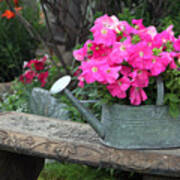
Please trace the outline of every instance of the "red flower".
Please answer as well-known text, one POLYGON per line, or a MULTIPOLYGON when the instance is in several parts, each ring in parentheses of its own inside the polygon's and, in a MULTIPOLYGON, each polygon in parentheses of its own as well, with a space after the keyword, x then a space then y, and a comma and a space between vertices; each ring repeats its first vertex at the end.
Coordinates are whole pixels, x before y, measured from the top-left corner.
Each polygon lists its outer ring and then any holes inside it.
POLYGON ((39 60, 35 59, 30 60, 27 64, 25 64, 24 68, 28 68, 32 69, 34 67, 36 71, 40 71, 44 69, 45 62, 47 58, 46 57, 45 55, 44 57, 39 60))
POLYGON ((40 71, 44 69, 44 63, 40 61, 35 61, 34 66, 37 71, 40 71))
POLYGON ((33 65, 35 60, 33 59, 31 60, 30 61, 25 63, 23 68, 28 68, 32 69, 32 65, 33 65))
POLYGON ((27 68, 33 69, 33 67, 34 67, 36 71, 40 71, 44 69, 44 62, 36 60, 35 58, 34 60, 30 60, 24 67, 24 68, 29 67, 27 68))
POLYGON ((21 76, 20 74, 19 80, 23 83, 25 83, 25 78, 23 74, 21 76))
POLYGON ((79 76, 81 72, 81 69, 79 68, 74 72, 73 76, 79 76))
POLYGON ((17 8, 19 2, 17 1, 19 0, 14 0, 14 3, 17 8))
POLYGON ((47 83, 46 82, 48 75, 48 71, 44 72, 43 72, 39 74, 38 75, 38 79, 41 83, 41 87, 45 87, 43 86, 47 83))
POLYGON ((8 19, 14 18, 15 17, 15 13, 10 10, 6 10, 1 16, 2 17, 6 17, 8 19))
POLYGON ((33 78, 37 75, 36 74, 34 71, 30 70, 26 71, 23 75, 21 75, 19 80, 23 83, 28 84, 32 83, 33 78))

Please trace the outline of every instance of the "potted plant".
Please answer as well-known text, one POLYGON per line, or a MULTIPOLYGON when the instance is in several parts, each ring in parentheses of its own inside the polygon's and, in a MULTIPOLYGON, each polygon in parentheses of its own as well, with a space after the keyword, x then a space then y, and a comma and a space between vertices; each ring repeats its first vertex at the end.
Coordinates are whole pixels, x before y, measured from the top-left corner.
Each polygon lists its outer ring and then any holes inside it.
POLYGON ((108 102, 102 106, 102 118, 100 124, 89 112, 85 111, 69 92, 66 88, 65 92, 77 107, 86 117, 88 121, 99 134, 103 143, 110 146, 123 149, 153 149, 175 147, 180 146, 180 116, 178 115, 180 100, 179 96, 180 84, 180 74, 179 70, 180 52, 180 36, 176 38, 173 31, 173 26, 171 25, 162 32, 157 32, 156 27, 152 26, 146 27, 143 25, 142 20, 132 20, 132 25, 125 21, 120 21, 114 16, 105 15, 96 19, 94 26, 90 29, 93 38, 88 40, 84 43, 83 47, 73 52, 74 58, 81 63, 78 69, 79 73, 78 78, 79 82, 79 86, 83 88, 87 84, 96 84, 99 89, 99 97, 106 99, 108 96, 108 102), (175 81, 179 81, 179 85, 174 86, 175 81))

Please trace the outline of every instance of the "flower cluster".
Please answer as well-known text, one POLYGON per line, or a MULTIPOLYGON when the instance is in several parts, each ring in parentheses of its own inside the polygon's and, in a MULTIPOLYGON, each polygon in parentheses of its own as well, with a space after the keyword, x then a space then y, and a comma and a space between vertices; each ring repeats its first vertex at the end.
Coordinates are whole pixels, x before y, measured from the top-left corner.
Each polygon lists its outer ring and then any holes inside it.
MULTIPOLYGON (((8 19, 11 19, 15 17, 15 13, 12 11, 8 9, 6 10, 5 11, 1 16, 2 17, 4 17, 8 19)), ((23 8, 19 6, 19 1, 17 0, 13 0, 14 8, 15 12, 18 12, 23 8)), ((4 0, 0 0, 0 2, 2 1, 4 0)))
POLYGON ((142 22, 142 19, 132 19, 132 25, 125 21, 120 21, 114 16, 109 17, 107 14, 96 19, 94 26, 90 30, 93 35, 93 40, 87 40, 83 46, 83 47, 73 52, 74 58, 82 63, 78 68, 82 71, 78 77, 80 87, 84 87, 84 82, 89 83, 97 82, 106 86, 106 87, 113 97, 117 97, 122 99, 127 97, 127 92, 132 105, 139 105, 148 98, 144 89, 149 86, 149 78, 154 76, 155 77, 166 71, 167 68, 173 69, 177 68, 175 60, 180 60, 180 36, 176 38, 172 29, 172 25, 160 33, 159 34, 154 26, 145 27, 142 22))
POLYGON ((45 63, 47 59, 47 56, 44 56, 44 57, 38 60, 37 59, 33 59, 28 62, 24 65, 24 67, 26 70, 20 77, 20 81, 25 84, 31 84, 34 79, 35 81, 35 79, 41 82, 41 87, 44 87, 46 83, 48 76, 48 71, 45 70, 45 63))

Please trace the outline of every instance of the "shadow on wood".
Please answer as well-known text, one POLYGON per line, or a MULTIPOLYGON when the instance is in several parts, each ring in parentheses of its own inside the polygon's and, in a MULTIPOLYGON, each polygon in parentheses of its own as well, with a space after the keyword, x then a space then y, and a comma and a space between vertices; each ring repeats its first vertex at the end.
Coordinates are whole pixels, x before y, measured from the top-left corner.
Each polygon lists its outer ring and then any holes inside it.
POLYGON ((18 154, 13 153, 4 151, 0 151, 0 179, 3 180, 37 180, 38 177, 40 173, 43 168, 44 164, 44 159, 42 158, 24 155, 18 154))

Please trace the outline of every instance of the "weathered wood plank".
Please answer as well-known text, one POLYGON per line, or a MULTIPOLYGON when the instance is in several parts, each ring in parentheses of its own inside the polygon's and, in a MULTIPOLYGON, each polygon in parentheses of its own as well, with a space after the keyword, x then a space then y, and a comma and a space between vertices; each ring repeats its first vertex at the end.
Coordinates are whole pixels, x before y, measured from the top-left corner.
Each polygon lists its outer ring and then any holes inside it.
POLYGON ((35 115, 13 112, 8 113, 0 113, 0 149, 23 154, 30 155, 39 156, 39 157, 56 159, 60 161, 66 161, 86 164, 104 167, 111 167, 130 171, 134 171, 142 173, 165 175, 175 177, 180 177, 180 149, 168 150, 160 150, 152 151, 146 150, 142 151, 132 150, 119 150, 107 147, 101 144, 99 138, 89 125, 77 123, 69 121, 60 121, 35 115))

